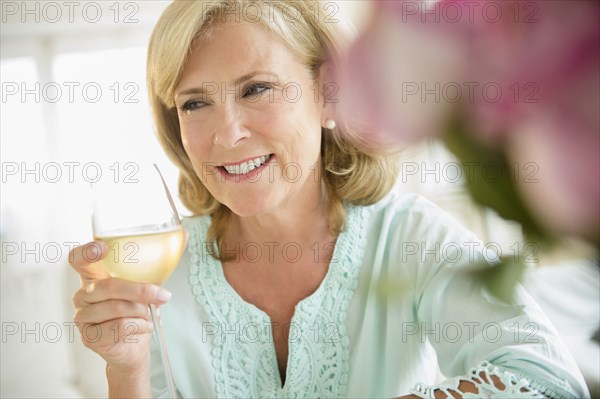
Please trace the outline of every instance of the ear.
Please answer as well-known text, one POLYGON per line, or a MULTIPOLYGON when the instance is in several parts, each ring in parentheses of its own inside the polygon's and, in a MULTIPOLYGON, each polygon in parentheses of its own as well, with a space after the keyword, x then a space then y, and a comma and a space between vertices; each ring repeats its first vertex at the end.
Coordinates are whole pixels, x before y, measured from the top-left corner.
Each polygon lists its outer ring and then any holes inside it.
POLYGON ((335 121, 336 113, 336 107, 338 100, 337 96, 338 94, 338 84, 336 79, 335 66, 331 61, 324 61, 319 69, 319 74, 318 79, 320 100, 322 103, 321 126, 326 129, 327 121, 331 120, 335 121))

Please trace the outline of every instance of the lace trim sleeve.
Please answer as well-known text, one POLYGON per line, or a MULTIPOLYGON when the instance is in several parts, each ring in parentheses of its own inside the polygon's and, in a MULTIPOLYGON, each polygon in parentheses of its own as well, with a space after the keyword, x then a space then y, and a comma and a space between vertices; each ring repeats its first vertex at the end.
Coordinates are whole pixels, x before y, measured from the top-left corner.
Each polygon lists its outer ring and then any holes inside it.
POLYGON ((418 384, 409 392, 419 397, 427 399, 435 399, 434 393, 437 390, 446 395, 447 398, 456 398, 461 397, 465 399, 486 398, 543 398, 547 397, 556 398, 563 397, 560 395, 554 395, 550 392, 544 391, 540 392, 539 387, 534 387, 526 378, 519 376, 512 372, 493 365, 488 362, 484 362, 478 367, 471 370, 467 375, 449 379, 435 386, 429 386, 422 384, 418 384), (464 392, 459 388, 460 382, 469 382, 475 385, 478 391, 477 393, 464 392), (500 381, 502 388, 497 387, 492 380, 493 375, 500 381))

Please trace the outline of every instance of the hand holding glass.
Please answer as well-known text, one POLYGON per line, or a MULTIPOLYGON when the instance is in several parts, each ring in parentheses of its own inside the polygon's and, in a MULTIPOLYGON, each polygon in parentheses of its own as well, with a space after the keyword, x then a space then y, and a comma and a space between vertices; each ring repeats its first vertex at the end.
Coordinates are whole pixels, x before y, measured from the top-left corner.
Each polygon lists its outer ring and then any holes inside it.
MULTIPOLYGON (((185 247, 186 236, 170 194, 158 167, 149 165, 140 167, 136 163, 134 173, 120 180, 109 177, 92 184, 93 203, 92 222, 94 239, 105 242, 109 253, 100 263, 111 276, 135 282, 150 283, 160 285, 166 281, 177 265, 185 247)), ((176 398, 176 391, 173 380, 162 328, 152 304, 149 306, 154 328, 154 336, 159 347, 164 371, 164 375, 171 397, 176 398)))

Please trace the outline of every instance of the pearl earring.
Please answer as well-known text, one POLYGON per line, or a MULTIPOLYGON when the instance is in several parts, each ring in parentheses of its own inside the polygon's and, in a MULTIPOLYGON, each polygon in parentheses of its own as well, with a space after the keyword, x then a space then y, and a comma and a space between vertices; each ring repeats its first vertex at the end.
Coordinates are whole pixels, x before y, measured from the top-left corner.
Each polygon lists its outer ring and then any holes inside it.
POLYGON ((330 130, 334 129, 336 126, 336 122, 332 119, 327 119, 325 125, 326 128, 330 130))

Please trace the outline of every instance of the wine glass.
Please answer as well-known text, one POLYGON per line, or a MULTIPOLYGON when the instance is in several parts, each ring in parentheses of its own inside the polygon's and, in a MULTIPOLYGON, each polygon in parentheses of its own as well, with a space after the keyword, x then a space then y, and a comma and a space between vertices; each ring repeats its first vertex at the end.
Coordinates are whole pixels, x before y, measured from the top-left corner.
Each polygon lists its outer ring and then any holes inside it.
MULTIPOLYGON (((116 277, 131 281, 162 285, 175 269, 184 250, 186 237, 173 201, 163 177, 156 164, 148 165, 130 162, 126 164, 126 173, 118 174, 102 177, 92 184, 92 226, 94 239, 105 242, 109 253, 100 263, 112 277, 116 277)), ((159 348, 164 375, 171 397, 177 398, 162 327, 153 305, 148 305, 154 328, 154 338, 159 348)))

